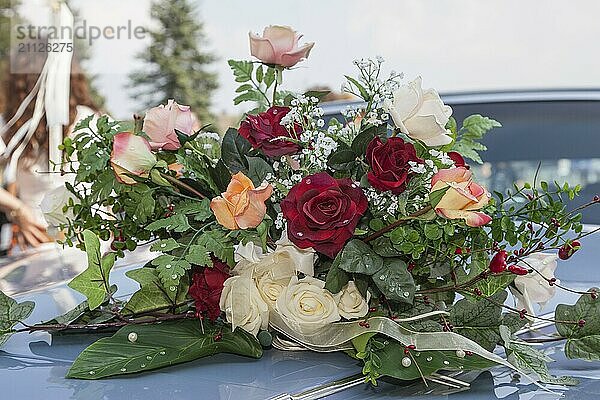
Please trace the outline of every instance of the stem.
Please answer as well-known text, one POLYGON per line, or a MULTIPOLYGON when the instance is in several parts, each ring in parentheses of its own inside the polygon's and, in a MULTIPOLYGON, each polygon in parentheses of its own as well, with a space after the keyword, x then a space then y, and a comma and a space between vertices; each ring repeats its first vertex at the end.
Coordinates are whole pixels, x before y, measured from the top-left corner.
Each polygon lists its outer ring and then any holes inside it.
MULTIPOLYGON (((273 88, 272 101, 272 106, 275 106, 276 104, 276 98, 277 88, 278 84, 277 77, 276 77, 273 88)), ((276 75, 278 73, 277 69, 276 71, 276 75)))
POLYGON ((161 176, 168 181, 174 185, 184 189, 194 194, 200 198, 202 199, 206 198, 203 194, 197 191, 197 190, 183 182, 167 174, 161 172, 161 176))
POLYGON ((429 205, 420 210, 417 211, 405 217, 399 219, 393 223, 375 232, 362 240, 367 243, 402 225, 408 221, 409 221, 427 213, 432 210, 432 207, 429 205))

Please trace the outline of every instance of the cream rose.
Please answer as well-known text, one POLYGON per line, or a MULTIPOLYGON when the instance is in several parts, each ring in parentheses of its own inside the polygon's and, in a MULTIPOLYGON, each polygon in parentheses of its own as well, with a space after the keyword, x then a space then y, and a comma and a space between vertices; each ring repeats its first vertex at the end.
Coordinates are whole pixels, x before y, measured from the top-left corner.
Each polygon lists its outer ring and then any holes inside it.
POLYGON ((266 329, 268 325, 268 314, 269 310, 267 305, 263 300, 255 285, 254 281, 249 276, 235 276, 227 279, 224 283, 219 304, 221 310, 225 312, 226 318, 232 325, 232 329, 239 327, 256 336, 260 328, 266 329))
MULTIPOLYGON (((365 300, 361 294, 353 281, 349 281, 345 287, 340 292, 337 297, 338 309, 340 315, 347 319, 352 319, 364 317, 368 312, 368 298, 365 300)), ((368 291, 366 296, 369 296, 368 291)))
POLYGON ((313 333, 321 327, 340 320, 340 315, 338 311, 337 303, 333 296, 328 290, 324 289, 325 282, 312 277, 306 277, 300 280, 296 276, 292 277, 288 286, 284 288, 276 302, 275 307, 275 311, 282 316, 286 323, 293 329, 304 334, 308 334, 313 333))
POLYGON ((277 300, 285 288, 289 283, 291 279, 291 276, 285 277, 285 276, 278 279, 271 276, 271 274, 266 274, 258 279, 256 283, 259 292, 264 301, 273 309, 277 300))
MULTIPOLYGON (((526 310, 528 315, 536 315, 533 307, 533 303, 538 303, 540 310, 554 297, 556 290, 556 286, 550 286, 546 279, 554 278, 554 272, 557 266, 557 256, 553 254, 541 253, 534 253, 517 264, 525 268, 533 268, 540 273, 534 271, 526 275, 516 277, 514 281, 516 290, 511 287, 511 291, 517 300, 517 308, 526 310)), ((556 280, 559 285, 560 281, 556 280)))
POLYGON ((78 200, 76 196, 68 190, 66 186, 59 186, 45 194, 40 204, 40 208, 46 221, 49 226, 49 231, 54 231, 50 233, 58 231, 62 225, 67 225, 69 220, 73 220, 75 216, 74 216, 72 208, 69 208, 65 214, 62 209, 68 204, 69 199, 73 199, 74 204, 78 204, 78 200))
POLYGON ((387 110, 392 118, 396 126, 400 131, 413 139, 419 140, 428 146, 439 146, 451 143, 452 139, 449 135, 445 127, 452 113, 452 109, 443 103, 435 89, 422 90, 422 77, 418 77, 413 81, 397 89, 393 96, 393 101, 386 100, 384 106, 387 110))

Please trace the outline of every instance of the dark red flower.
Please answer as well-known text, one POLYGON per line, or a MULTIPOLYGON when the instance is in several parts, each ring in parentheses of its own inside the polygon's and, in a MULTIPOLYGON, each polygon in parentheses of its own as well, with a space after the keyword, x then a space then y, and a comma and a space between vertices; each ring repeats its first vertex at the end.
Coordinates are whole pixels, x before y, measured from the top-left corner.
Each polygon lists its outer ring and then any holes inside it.
POLYGON ((367 198, 359 187, 349 179, 335 179, 326 173, 322 172, 317 174, 305 177, 301 182, 292 187, 285 199, 281 203, 282 212, 288 223, 287 231, 289 239, 297 246, 301 248, 311 248, 332 258, 342 249, 347 240, 351 238, 360 218, 366 212, 368 205, 367 198))
POLYGON ((409 160, 410 161, 422 164, 423 160, 417 157, 414 146, 397 137, 388 138, 384 143, 377 135, 368 145, 366 155, 367 161, 371 168, 367 175, 368 180, 372 187, 381 191, 386 191, 390 190, 394 194, 399 194, 405 190, 406 186, 413 174, 410 170, 409 160))
POLYGON ((245 120, 241 123, 239 130, 239 134, 248 140, 255 149, 259 149, 266 155, 270 157, 279 157, 298 153, 301 149, 300 145, 284 138, 290 138, 298 141, 301 131, 301 126, 295 123, 293 131, 280 124, 282 118, 291 110, 287 107, 273 106, 266 111, 257 115, 248 115, 245 120))
POLYGON ((464 167, 468 169, 470 168, 466 163, 462 155, 457 152, 453 151, 447 153, 448 157, 454 162, 456 168, 457 167, 464 167))
POLYGON ((194 299, 196 310, 201 313, 206 312, 209 318, 214 321, 220 315, 221 311, 219 305, 219 301, 225 280, 230 277, 228 265, 213 257, 213 267, 206 267, 199 271, 195 272, 192 277, 192 284, 189 289, 189 295, 194 299))

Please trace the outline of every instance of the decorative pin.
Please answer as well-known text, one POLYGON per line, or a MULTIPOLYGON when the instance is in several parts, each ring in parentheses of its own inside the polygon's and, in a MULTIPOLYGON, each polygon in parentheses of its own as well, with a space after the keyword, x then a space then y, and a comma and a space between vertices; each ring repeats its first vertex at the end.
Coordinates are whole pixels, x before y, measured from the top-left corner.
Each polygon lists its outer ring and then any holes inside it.
POLYGON ((130 332, 128 336, 128 340, 133 343, 137 341, 138 336, 137 333, 133 332, 130 332))

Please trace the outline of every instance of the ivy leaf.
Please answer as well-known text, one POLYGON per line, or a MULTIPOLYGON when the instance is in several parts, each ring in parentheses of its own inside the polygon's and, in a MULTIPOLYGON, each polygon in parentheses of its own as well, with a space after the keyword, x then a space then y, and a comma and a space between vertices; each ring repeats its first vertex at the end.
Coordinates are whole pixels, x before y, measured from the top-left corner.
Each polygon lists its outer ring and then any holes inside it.
POLYGON ((374 283, 389 300, 412 304, 416 288, 412 275, 408 270, 405 262, 397 258, 385 258, 383 261, 383 267, 372 276, 374 283))
POLYGON ((205 247, 201 245, 191 245, 188 250, 185 256, 186 261, 187 261, 191 264, 201 266, 212 266, 212 262, 209 250, 205 247))
POLYGON ((358 239, 353 239, 346 244, 340 255, 339 268, 347 272, 354 273, 359 273, 367 275, 373 275, 383 267, 383 258, 374 252, 369 245, 358 239))
POLYGON ((256 358, 262 357, 262 348, 255 337, 239 328, 232 332, 226 327, 209 324, 205 320, 203 332, 197 319, 142 325, 129 325, 122 328, 111 337, 102 338, 85 349, 74 362, 67 374, 67 378, 98 379, 110 376, 129 374, 146 371, 186 362, 220 353, 236 354, 256 358), (128 338, 133 332, 138 339, 132 342, 128 338), (215 336, 220 333, 222 338, 216 342, 215 336))
POLYGON ((239 134, 237 130, 233 128, 229 128, 223 138, 221 153, 221 159, 231 172, 234 174, 240 171, 248 171, 248 162, 246 157, 250 152, 252 148, 251 144, 243 137, 239 134))
MULTIPOLYGON (((460 300, 451 308, 449 318, 450 322, 455 326, 454 331, 478 343, 487 350, 493 351, 497 343, 501 340, 499 328, 502 323, 502 307, 489 301, 475 301, 468 298, 460 300)), ((506 301, 507 295, 507 291, 503 291, 490 297, 496 303, 501 304, 506 301)))
POLYGON ((375 136, 380 136, 384 137, 387 133, 387 128, 385 124, 384 125, 374 126, 370 126, 365 129, 356 136, 353 141, 351 145, 351 149, 354 153, 356 157, 362 158, 364 157, 369 143, 373 140, 375 136))
POLYGON ((327 273, 326 279, 325 288, 334 294, 340 292, 343 287, 347 284, 350 279, 350 275, 339 267, 341 258, 339 254, 334 260, 327 273))
MULTIPOLYGON (((178 290, 176 298, 172 300, 171 296, 165 289, 161 283, 157 269, 153 268, 144 267, 125 272, 126 276, 134 280, 140 284, 140 289, 134 293, 130 299, 124 307, 124 310, 132 313, 138 313, 164 308, 185 302, 187 295, 187 290, 178 290)), ((181 280, 181 285, 187 289, 188 283, 186 274, 181 280)))
MULTIPOLYGON (((575 305, 569 305, 561 304, 556 307, 555 314, 557 321, 576 321, 584 320, 585 324, 582 328, 576 323, 567 323, 557 322, 556 325, 557 330, 560 335, 567 338, 565 345, 565 355, 569 358, 580 358, 588 360, 600 360, 600 300, 592 298, 589 294, 584 294, 578 300, 575 305)), ((598 288, 590 288, 589 292, 595 291, 598 292, 598 288)))
POLYGON ((343 149, 335 152, 331 154, 328 160, 327 165, 334 170, 340 171, 344 171, 351 170, 356 163, 356 156, 354 152, 350 149, 343 149))
POLYGON ((87 269, 78 275, 69 282, 68 286, 86 296, 90 310, 94 310, 104 302, 106 296, 110 293, 109 274, 115 262, 115 253, 110 253, 103 257, 100 256, 100 243, 98 237, 92 232, 88 230, 84 230, 83 235, 88 264, 87 269))
POLYGON ((0 291, 0 345, 4 344, 13 332, 12 329, 18 323, 26 319, 32 312, 35 306, 35 303, 31 301, 25 301, 20 303, 0 291))

